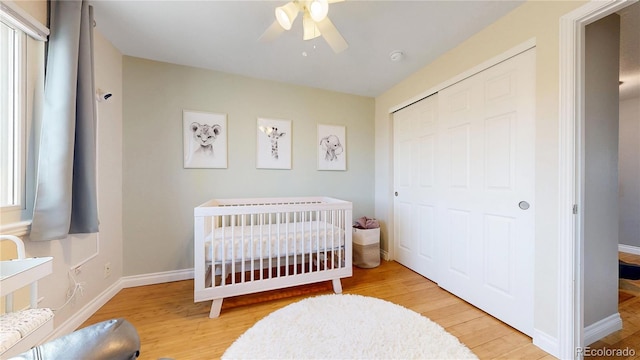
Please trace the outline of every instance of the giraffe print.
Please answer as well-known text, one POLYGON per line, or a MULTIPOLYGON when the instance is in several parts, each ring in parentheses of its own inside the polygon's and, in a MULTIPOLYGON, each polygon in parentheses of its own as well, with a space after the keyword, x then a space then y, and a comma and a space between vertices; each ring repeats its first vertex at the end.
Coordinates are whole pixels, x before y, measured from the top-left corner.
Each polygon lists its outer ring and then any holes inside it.
POLYGON ((264 132, 270 140, 271 144, 271 155, 276 161, 279 157, 278 152, 278 139, 285 135, 285 133, 283 132, 278 132, 278 128, 276 127, 268 127, 264 132))

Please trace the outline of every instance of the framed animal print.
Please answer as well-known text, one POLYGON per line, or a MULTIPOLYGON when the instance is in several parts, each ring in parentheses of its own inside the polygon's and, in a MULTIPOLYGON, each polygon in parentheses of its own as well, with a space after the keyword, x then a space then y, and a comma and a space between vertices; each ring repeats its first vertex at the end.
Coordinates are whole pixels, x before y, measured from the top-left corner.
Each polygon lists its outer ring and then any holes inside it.
POLYGON ((257 120, 257 150, 256 167, 264 169, 291 169, 291 152, 292 138, 291 121, 287 120, 259 118, 257 120))
POLYGON ((227 168, 227 114, 221 114, 187 110, 183 110, 183 126, 184 160, 184 168, 227 168))
POLYGON ((318 124, 317 135, 318 135, 316 144, 318 149, 318 170, 346 170, 346 130, 345 126, 330 125, 318 124))

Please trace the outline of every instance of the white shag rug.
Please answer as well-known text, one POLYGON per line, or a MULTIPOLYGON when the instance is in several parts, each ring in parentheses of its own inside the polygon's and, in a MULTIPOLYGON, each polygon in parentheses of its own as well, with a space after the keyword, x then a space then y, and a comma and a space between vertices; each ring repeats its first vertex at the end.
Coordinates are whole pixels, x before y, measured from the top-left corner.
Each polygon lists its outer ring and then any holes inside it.
POLYGON ((332 294, 309 298, 289 305, 272 313, 259 321, 236 340, 223 354, 222 359, 435 359, 478 359, 475 355, 455 337, 447 332, 439 325, 425 317, 411 310, 384 300, 357 295, 332 294))

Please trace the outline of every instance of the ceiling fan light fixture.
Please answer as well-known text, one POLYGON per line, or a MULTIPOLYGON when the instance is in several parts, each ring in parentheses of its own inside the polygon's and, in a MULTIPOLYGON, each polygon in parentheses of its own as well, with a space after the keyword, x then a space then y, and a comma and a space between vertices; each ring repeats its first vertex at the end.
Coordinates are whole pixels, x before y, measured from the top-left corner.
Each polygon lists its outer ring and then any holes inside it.
POLYGON ((321 34, 316 24, 312 19, 308 13, 305 13, 303 17, 303 40, 310 40, 320 36, 321 34))
POLYGON ((348 44, 344 38, 337 29, 328 16, 328 4, 345 0, 293 0, 288 3, 275 9, 275 13, 276 19, 259 38, 260 41, 270 41, 283 32, 291 29, 294 22, 299 12, 303 12, 303 40, 309 40, 321 36, 336 54, 340 53, 348 48, 348 44))
POLYGON ((275 8, 275 15, 277 21, 283 29, 287 30, 291 29, 292 25, 296 18, 298 13, 298 8, 295 3, 290 2, 285 5, 275 8))
POLYGON ((328 0, 312 0, 309 5, 308 9, 312 19, 317 22, 324 20, 328 14, 328 0))

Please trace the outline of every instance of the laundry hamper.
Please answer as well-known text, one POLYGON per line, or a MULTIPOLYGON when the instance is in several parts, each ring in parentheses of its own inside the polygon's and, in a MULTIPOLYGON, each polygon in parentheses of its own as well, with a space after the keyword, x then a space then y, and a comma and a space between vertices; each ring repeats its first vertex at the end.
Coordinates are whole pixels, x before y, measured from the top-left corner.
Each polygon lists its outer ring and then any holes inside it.
POLYGON ((380 265, 380 228, 365 229, 353 228, 353 234, 352 238, 353 248, 353 264, 361 268, 373 268, 380 265))

